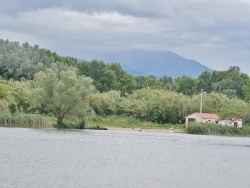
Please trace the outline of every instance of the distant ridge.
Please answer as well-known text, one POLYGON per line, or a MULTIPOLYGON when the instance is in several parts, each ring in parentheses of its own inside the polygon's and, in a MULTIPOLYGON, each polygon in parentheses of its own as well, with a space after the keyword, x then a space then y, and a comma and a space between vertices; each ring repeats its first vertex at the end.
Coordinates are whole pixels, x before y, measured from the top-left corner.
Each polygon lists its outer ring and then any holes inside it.
POLYGON ((192 59, 187 59, 172 52, 168 51, 160 51, 138 50, 125 50, 123 51, 115 51, 109 52, 97 53, 91 58, 94 59, 101 60, 107 63, 120 63, 123 68, 128 72, 135 76, 141 76, 152 75, 158 78, 164 76, 170 76, 174 78, 185 75, 195 78, 197 78, 202 72, 207 71, 212 71, 211 69, 192 59))

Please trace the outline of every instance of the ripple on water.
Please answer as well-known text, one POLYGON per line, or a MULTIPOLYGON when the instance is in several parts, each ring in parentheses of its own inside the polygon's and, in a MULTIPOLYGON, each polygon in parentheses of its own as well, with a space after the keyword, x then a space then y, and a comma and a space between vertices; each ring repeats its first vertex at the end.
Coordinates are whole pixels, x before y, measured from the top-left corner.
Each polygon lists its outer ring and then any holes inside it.
POLYGON ((0 156, 1 160, 0 167, 0 177, 1 187, 250 187, 250 181, 248 177, 250 166, 250 160, 248 160, 250 143, 249 138, 224 137, 191 135, 183 134, 144 132, 112 131, 72 130, 40 129, 0 128, 0 156))

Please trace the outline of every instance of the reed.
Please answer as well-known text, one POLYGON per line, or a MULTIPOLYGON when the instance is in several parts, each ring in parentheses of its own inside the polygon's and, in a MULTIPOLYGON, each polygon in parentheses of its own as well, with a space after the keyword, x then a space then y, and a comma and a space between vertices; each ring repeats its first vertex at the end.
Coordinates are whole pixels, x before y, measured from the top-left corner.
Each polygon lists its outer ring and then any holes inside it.
POLYGON ((47 128, 51 127, 51 126, 47 118, 40 115, 30 114, 17 114, 13 115, 5 114, 0 114, 0 126, 5 127, 15 127, 34 128, 47 128))
POLYGON ((233 136, 250 136, 250 127, 247 126, 242 128, 238 128, 223 126, 217 124, 197 123, 191 123, 193 124, 189 124, 187 129, 187 133, 192 134, 209 135, 216 135, 233 136))

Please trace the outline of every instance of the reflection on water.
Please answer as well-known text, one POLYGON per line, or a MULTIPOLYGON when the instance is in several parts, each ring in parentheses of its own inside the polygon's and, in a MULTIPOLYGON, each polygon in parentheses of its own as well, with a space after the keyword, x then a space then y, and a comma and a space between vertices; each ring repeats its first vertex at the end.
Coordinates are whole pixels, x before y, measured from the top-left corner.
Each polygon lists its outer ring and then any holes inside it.
POLYGON ((244 138, 190 135, 184 134, 140 132, 112 131, 71 130, 39 129, 0 128, 0 187, 8 188, 17 187, 66 187, 154 187, 246 187, 250 187, 250 181, 249 177, 250 171, 250 138, 244 138))

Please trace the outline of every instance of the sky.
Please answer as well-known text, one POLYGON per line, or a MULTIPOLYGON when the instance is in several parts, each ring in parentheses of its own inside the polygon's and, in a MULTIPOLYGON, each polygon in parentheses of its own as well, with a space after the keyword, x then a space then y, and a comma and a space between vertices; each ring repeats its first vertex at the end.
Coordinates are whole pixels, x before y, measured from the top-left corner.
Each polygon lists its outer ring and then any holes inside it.
POLYGON ((250 0, 52 0, 0 0, 0 38, 22 43, 27 42, 32 45, 37 44, 43 48, 47 48, 63 56, 71 56, 84 59, 95 52, 100 52, 129 49, 162 50, 168 50, 189 59, 193 59, 215 70, 226 70, 231 66, 239 66, 241 71, 250 75, 250 0))

